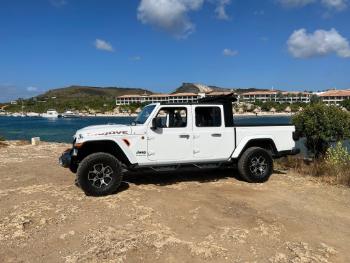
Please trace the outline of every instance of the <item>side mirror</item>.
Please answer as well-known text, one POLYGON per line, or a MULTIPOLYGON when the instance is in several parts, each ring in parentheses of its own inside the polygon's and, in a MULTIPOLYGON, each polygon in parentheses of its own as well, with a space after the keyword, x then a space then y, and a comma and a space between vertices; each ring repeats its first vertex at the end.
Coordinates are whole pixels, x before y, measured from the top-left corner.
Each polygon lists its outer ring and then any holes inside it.
POLYGON ((162 128, 162 121, 161 117, 156 117, 152 119, 152 126, 151 128, 153 129, 162 128))

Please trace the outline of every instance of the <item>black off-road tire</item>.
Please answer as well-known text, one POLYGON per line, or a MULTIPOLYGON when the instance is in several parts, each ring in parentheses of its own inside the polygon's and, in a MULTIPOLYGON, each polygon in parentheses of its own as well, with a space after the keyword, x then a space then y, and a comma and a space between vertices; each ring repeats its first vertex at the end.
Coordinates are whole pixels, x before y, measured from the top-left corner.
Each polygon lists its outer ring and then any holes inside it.
POLYGON ((259 147, 252 147, 245 150, 245 152, 241 156, 238 162, 238 170, 240 174, 244 180, 250 183, 262 183, 267 181, 271 175, 273 171, 273 161, 272 157, 270 153, 264 149, 259 147))
POLYGON ((79 165, 77 172, 77 180, 79 185, 85 193, 86 195, 95 196, 103 196, 115 193, 120 185, 122 180, 122 168, 121 163, 112 155, 107 153, 99 152, 88 155, 88 156, 83 159, 79 165))

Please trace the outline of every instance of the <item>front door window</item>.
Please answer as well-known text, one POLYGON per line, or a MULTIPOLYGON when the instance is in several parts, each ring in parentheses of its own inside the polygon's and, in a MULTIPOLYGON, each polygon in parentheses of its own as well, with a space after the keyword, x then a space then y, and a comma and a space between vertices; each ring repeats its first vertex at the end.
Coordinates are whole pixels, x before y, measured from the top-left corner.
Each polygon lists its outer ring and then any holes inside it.
POLYGON ((177 128, 186 127, 187 125, 187 112, 186 108, 163 108, 158 112, 157 117, 160 117, 162 120, 162 128, 177 128))

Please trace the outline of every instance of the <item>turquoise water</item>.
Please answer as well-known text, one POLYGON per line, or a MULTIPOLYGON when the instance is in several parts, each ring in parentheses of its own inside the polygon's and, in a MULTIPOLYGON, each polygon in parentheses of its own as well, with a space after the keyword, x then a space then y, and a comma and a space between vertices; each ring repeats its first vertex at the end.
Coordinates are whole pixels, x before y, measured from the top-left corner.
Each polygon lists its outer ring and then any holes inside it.
POLYGON ((36 117, 0 117, 0 136, 4 136, 6 139, 13 140, 29 140, 33 137, 40 137, 42 141, 57 142, 72 142, 72 137, 75 133, 75 131, 84 127, 91 125, 95 125, 111 123, 128 124, 132 122, 134 118, 124 117, 89 117, 70 119, 63 118, 51 119, 36 117))
MULTIPOLYGON (((61 118, 55 119, 49 119, 37 117, 0 117, 0 136, 4 136, 6 139, 13 140, 29 140, 33 137, 40 137, 42 141, 59 142, 71 142, 73 136, 77 130, 87 126, 93 125, 113 123, 118 124, 130 124, 134 119, 134 117, 88 117, 72 119, 61 118)), ((251 124, 286 124, 290 123, 290 117, 286 116, 267 117, 245 116, 234 117, 235 123, 244 125, 251 124)))

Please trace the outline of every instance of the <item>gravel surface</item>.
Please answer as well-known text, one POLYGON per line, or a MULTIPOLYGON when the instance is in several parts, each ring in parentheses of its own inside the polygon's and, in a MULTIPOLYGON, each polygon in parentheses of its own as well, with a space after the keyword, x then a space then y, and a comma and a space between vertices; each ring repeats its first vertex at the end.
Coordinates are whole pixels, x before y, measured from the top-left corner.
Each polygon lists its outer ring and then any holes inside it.
POLYGON ((59 167, 57 161, 59 154, 70 145, 45 143, 38 146, 20 145, 12 141, 8 147, 0 146, 0 262, 271 262, 350 262, 350 189, 323 184, 294 174, 276 172, 266 184, 248 184, 237 179, 233 170, 224 170, 163 174, 140 174, 126 175, 119 192, 114 195, 99 198, 86 196, 74 183, 75 177, 69 170, 59 167))

